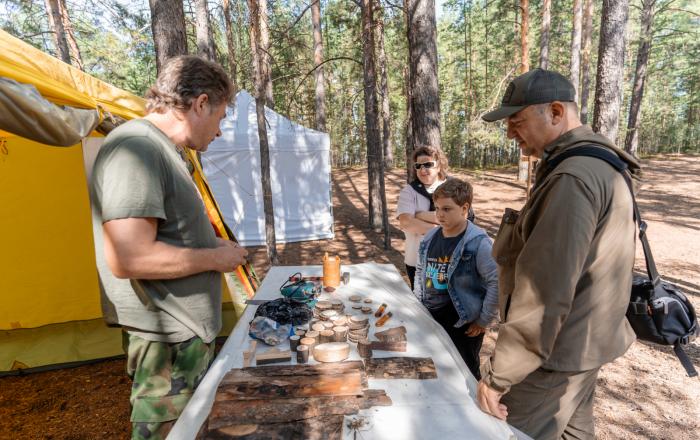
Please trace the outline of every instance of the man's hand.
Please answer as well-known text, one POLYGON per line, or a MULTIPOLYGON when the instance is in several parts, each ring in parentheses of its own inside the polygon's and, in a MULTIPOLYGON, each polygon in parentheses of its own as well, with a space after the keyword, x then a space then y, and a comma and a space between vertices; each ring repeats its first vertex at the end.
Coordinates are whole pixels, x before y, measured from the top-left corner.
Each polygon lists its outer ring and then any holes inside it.
POLYGON ((216 255, 214 259, 214 263, 216 266, 213 270, 221 272, 230 272, 247 261, 245 258, 248 254, 247 250, 233 241, 217 238, 217 243, 218 247, 215 249, 216 255))
POLYGON ((481 326, 475 322, 473 322, 473 324, 472 322, 466 331, 465 330, 465 335, 470 337, 474 337, 479 335, 485 332, 486 328, 481 326))
POLYGON ((496 391, 491 388, 484 382, 480 381, 477 388, 477 402, 481 410, 486 413, 496 417, 502 420, 506 420, 508 414, 506 405, 500 403, 500 400, 503 394, 496 391))

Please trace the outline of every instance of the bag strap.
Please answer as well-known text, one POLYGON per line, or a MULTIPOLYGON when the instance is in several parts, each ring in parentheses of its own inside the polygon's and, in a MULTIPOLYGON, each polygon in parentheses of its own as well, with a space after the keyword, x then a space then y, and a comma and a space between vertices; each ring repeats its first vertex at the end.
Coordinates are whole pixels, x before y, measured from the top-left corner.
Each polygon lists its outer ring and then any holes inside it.
POLYGON ((610 165, 623 176, 628 187, 633 201, 634 217, 637 223, 639 232, 638 235, 643 248, 648 276, 655 288, 660 282, 660 278, 646 234, 647 224, 642 220, 638 205, 636 200, 630 175, 627 164, 616 154, 604 148, 592 144, 568 149, 550 159, 546 160, 542 165, 546 167, 542 176, 535 185, 533 191, 538 188, 548 175, 562 162, 568 158, 576 156, 581 156, 597 158, 604 161, 610 165))
POLYGON ((694 366, 692 361, 682 347, 681 343, 677 342, 673 347, 674 352, 682 365, 686 371, 688 377, 694 377, 698 376, 698 373, 694 366))

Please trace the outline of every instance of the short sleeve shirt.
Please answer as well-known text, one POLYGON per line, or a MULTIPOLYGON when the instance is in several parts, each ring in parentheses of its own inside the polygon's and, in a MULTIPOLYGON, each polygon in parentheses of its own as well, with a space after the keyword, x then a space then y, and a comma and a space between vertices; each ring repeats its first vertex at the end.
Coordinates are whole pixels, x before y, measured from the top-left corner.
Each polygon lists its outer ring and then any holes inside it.
POLYGON ((451 300, 448 291, 448 279, 447 274, 453 252, 465 233, 464 231, 460 234, 454 237, 444 237, 441 229, 434 236, 429 245, 428 249, 424 280, 425 285, 423 302, 428 309, 437 310, 451 304, 451 300))
MULTIPOLYGON (((110 220, 130 218, 154 218, 158 220, 157 240, 173 246, 189 248, 213 248, 217 246, 216 238, 201 198, 184 161, 169 138, 146 119, 128 121, 108 135, 97 156, 92 175, 93 214, 101 224, 110 220)), ((148 280, 132 279, 128 284, 114 277, 104 261, 104 253, 98 251, 98 268, 103 289, 102 304, 106 320, 110 323, 121 325, 131 333, 149 340, 176 343, 198 336, 208 343, 215 338, 221 327, 221 292, 222 278, 219 272, 210 271, 176 279, 162 280, 148 280)), ((101 238, 101 234, 96 233, 96 240, 101 238)))

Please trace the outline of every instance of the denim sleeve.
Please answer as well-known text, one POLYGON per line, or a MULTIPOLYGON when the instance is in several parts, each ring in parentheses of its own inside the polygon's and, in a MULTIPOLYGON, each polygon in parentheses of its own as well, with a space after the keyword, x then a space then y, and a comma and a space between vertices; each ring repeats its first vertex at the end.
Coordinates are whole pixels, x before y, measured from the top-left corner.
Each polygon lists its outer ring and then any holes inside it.
POLYGON ((476 322, 479 326, 486 327, 492 325, 498 321, 499 310, 498 303, 498 272, 497 265, 492 256, 492 240, 487 237, 481 240, 476 259, 477 271, 482 280, 485 284, 487 289, 480 315, 476 322))
POLYGON ((425 237, 419 245, 419 249, 418 256, 416 263, 416 269, 414 281, 414 286, 413 293, 418 300, 422 302, 424 293, 425 281, 424 283, 425 273, 425 269, 422 264, 423 258, 423 253, 427 252, 427 246, 425 242, 425 237))

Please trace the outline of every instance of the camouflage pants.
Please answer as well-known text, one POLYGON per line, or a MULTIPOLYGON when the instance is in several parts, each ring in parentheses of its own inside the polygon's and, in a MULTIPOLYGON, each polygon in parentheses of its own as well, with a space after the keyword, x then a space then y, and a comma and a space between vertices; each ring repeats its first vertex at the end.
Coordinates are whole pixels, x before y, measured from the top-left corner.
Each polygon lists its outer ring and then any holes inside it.
POLYGON ((184 408, 208 369, 214 357, 215 343, 206 344, 198 337, 179 343, 169 343, 149 341, 123 332, 124 349, 127 355, 127 373, 133 380, 130 400, 132 407, 131 419, 133 440, 147 439, 152 440, 160 440, 165 438, 184 408))

